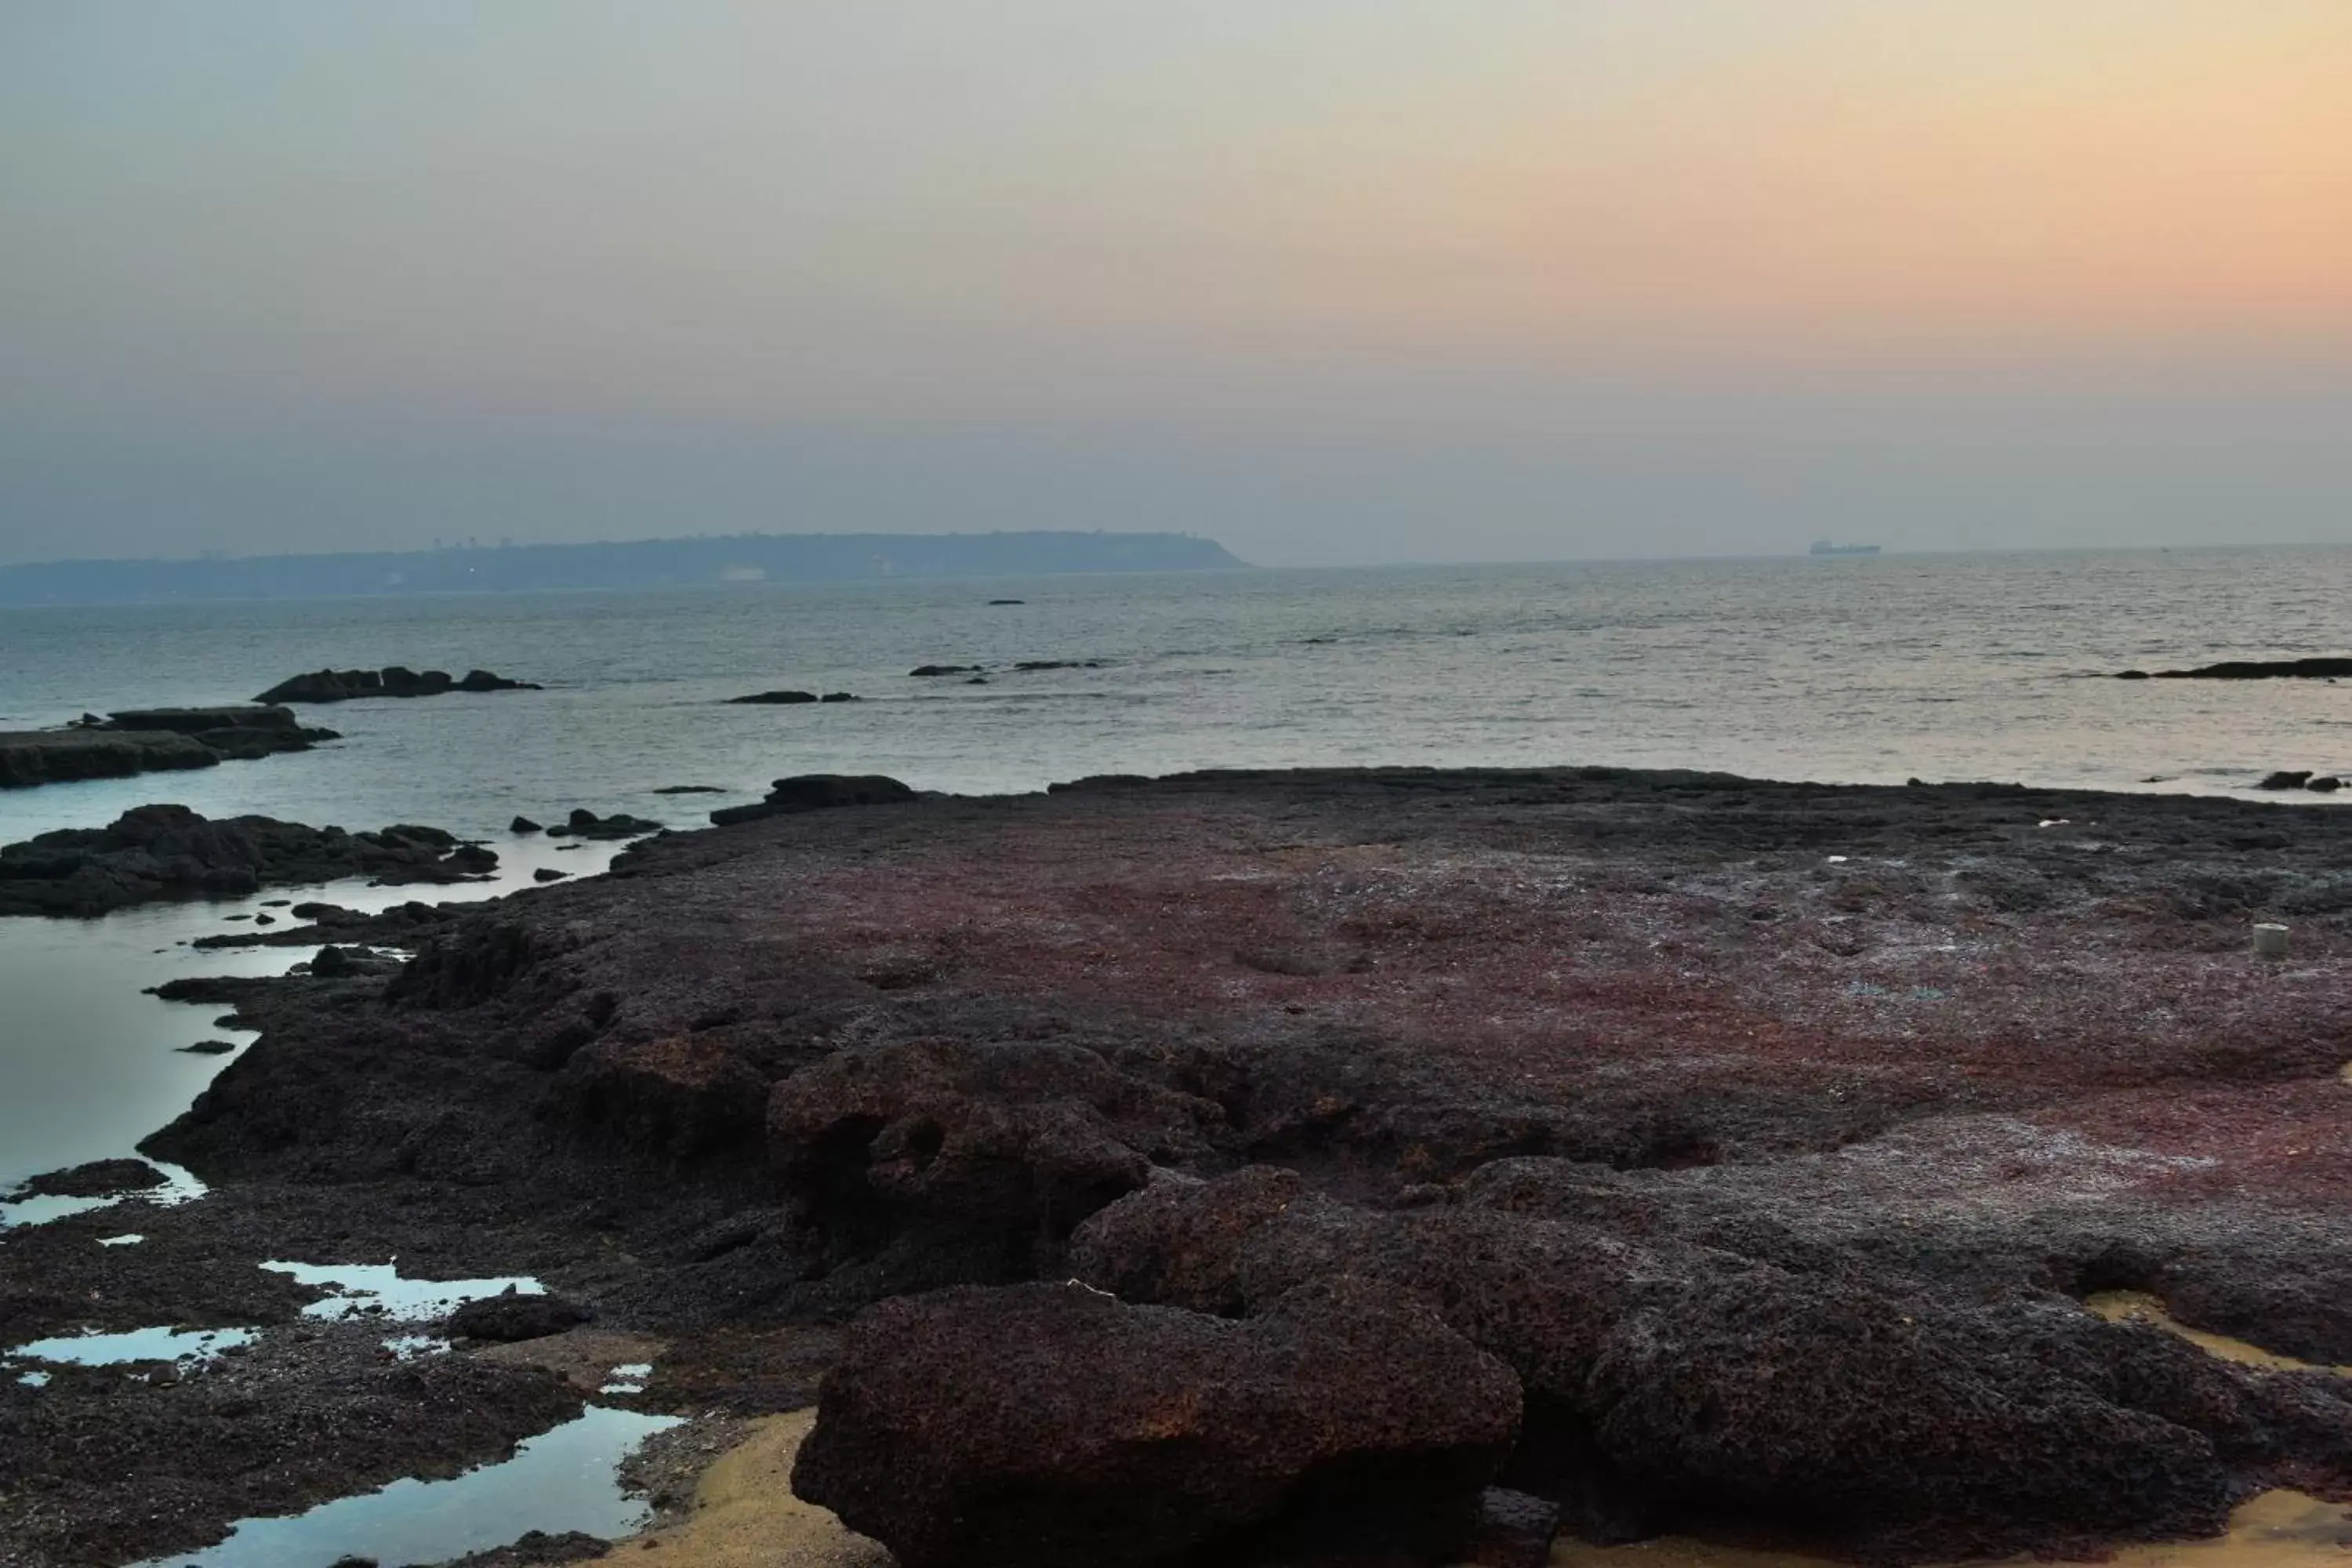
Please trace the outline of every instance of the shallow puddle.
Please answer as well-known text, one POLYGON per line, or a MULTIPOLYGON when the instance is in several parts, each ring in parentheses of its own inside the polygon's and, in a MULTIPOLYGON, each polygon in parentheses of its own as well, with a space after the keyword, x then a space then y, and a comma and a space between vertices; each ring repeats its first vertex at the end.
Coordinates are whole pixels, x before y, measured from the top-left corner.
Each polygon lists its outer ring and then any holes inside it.
POLYGON ((160 1327, 122 1332, 81 1334, 35 1341, 8 1350, 5 1359, 90 1365, 109 1365, 159 1362, 202 1362, 216 1358, 222 1352, 252 1342, 257 1331, 242 1329, 181 1331, 160 1327))
POLYGON ((544 1288, 538 1280, 523 1276, 457 1280, 420 1280, 401 1277, 395 1265, 315 1265, 273 1260, 261 1268, 290 1276, 299 1283, 327 1288, 338 1293, 303 1308, 304 1316, 335 1321, 368 1314, 403 1321, 437 1321, 466 1302, 503 1294, 511 1289, 519 1295, 543 1295, 544 1288))
POLYGON ((2131 1321, 2149 1323, 2189 1341, 2216 1357, 2231 1363, 2273 1371, 2331 1371, 2352 1375, 2352 1368, 2324 1366, 2266 1351, 2250 1342, 2199 1330, 2179 1322, 2169 1315, 2159 1297, 2132 1290, 2095 1293, 2084 1300, 2084 1308, 2111 1321, 2131 1321))
POLYGON ((299 1515, 244 1521, 218 1546, 158 1557, 137 1568, 321 1568, 349 1556, 371 1560, 386 1567, 439 1562, 509 1543, 528 1531, 581 1531, 607 1539, 625 1535, 641 1527, 650 1513, 644 1500, 625 1496, 616 1479, 620 1462, 650 1434, 677 1424, 677 1419, 593 1406, 580 1417, 524 1442, 512 1458, 445 1480, 402 1479, 373 1492, 333 1500, 299 1515))

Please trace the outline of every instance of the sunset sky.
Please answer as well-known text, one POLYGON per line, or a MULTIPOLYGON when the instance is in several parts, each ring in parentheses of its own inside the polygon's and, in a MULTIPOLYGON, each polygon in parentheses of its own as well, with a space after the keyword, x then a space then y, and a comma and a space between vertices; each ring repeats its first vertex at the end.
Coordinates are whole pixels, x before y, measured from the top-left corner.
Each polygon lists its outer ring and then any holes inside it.
POLYGON ((593 538, 761 528, 1188 527, 1269 563, 1778 551, 1828 531, 1916 548, 2352 538, 2352 5, 2344 0, 821 0, 710 3, 0 0, 0 558, 423 543, 431 537, 593 538))

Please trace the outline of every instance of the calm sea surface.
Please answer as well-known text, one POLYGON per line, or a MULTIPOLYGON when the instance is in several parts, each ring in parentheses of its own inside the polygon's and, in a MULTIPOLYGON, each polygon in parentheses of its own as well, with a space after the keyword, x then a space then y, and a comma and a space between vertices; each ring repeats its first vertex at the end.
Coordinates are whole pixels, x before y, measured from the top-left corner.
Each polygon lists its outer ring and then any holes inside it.
MULTIPOLYGON (((104 821, 154 799, 361 828, 416 820, 492 837, 520 875, 555 852, 541 839, 519 858, 504 823, 583 805, 696 825, 711 805, 755 797, 772 776, 813 771, 887 772, 927 789, 1017 792, 1080 774, 1230 765, 1418 763, 1682 765, 1821 780, 1995 779, 2126 788, 2238 790, 2270 767, 2352 769, 2352 684, 2116 682, 2105 673, 2231 658, 2352 652, 2352 550, 2266 550, 1326 571, 213 605, 0 612, 0 723, 53 725, 87 710, 244 700, 290 673, 329 666, 483 667, 546 684, 546 691, 360 703, 311 711, 347 738, 314 752, 208 770, 0 794, 0 840, 104 821), (781 686, 857 693, 856 705, 728 707, 724 698, 781 686), (985 686, 907 675, 929 662, 994 666, 985 686), (1001 668, 1021 659, 1102 660, 1100 668, 1017 674, 1001 668), (671 784, 719 785, 724 797, 661 797, 671 784)), ((178 945, 249 905, 140 910, 92 923, 0 921, 0 1181, 121 1151, 182 1107, 220 1063, 167 1049, 212 1034, 208 1010, 167 1007, 136 992, 167 974, 229 967, 178 945)), ((240 961, 267 968, 302 955, 278 949, 240 961)))

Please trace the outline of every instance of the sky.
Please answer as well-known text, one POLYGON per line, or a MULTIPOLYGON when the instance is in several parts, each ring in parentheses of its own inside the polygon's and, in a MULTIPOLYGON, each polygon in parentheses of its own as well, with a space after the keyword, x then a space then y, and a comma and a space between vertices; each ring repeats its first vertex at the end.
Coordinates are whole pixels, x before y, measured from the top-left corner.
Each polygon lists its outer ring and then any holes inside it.
POLYGON ((760 531, 1183 528, 1266 564, 1779 552, 1828 533, 1911 550, 2352 540, 2352 4, 2345 0, 0 0, 0 560, 404 547, 463 537, 548 541, 760 531))

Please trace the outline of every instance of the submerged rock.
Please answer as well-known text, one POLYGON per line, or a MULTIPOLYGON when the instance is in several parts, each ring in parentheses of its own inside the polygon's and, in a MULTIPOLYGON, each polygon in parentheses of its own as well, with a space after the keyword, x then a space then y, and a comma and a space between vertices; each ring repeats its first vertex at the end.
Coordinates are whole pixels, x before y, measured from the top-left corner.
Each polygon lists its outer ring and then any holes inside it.
POLYGON ((2278 771, 2269 773, 2256 784, 2256 788, 2267 791, 2281 791, 2303 788, 2313 776, 2310 770, 2295 771, 2278 771))
POLYGON ((980 666, 927 664, 917 667, 908 672, 911 678, 934 678, 977 673, 984 668, 980 666))
POLYGON ((726 700, 731 705, 794 705, 817 703, 820 700, 816 693, 795 689, 779 689, 737 697, 726 700))
POLYGON ((1180 1310, 1130 1306, 1076 1284, 959 1289, 882 1304, 852 1324, 793 1469, 793 1490, 887 1544, 905 1568, 1118 1568, 1301 1552, 1433 1563, 1447 1560, 1476 1533, 1484 1494, 1519 1425, 1520 1394, 1509 1373, 1423 1310, 1349 1279, 1331 1279, 1292 1293, 1261 1317, 1236 1322, 1180 1310))
POLYGON ((611 839, 633 837, 661 831, 664 824, 622 813, 603 816, 584 808, 574 808, 564 823, 545 829, 549 837, 590 839, 611 839))
POLYGON ((767 797, 760 803, 714 811, 709 817, 714 824, 725 826, 776 816, 848 806, 897 804, 917 799, 916 792, 899 781, 882 775, 810 774, 774 780, 767 797))
POLYGON ((475 692, 541 689, 536 684, 503 678, 487 670, 474 669, 454 679, 446 671, 427 669, 420 673, 397 665, 376 669, 320 670, 293 677, 273 687, 255 700, 259 702, 322 704, 366 699, 425 697, 455 691, 475 692))

